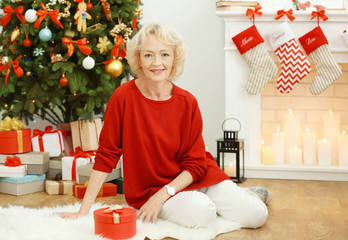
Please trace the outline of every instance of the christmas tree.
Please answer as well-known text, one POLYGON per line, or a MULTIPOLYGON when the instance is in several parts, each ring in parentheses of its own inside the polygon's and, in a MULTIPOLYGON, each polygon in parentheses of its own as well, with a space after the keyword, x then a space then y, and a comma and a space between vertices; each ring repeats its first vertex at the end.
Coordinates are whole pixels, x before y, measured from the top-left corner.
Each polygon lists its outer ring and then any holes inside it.
POLYGON ((130 69, 126 59, 125 44, 135 33, 140 25, 138 21, 142 14, 139 8, 140 0, 91 0, 87 3, 81 0, 1 0, 0 7, 4 11, 0 21, 3 28, 0 37, 0 44, 2 48, 0 52, 0 71, 4 74, 0 75, 0 108, 3 116, 18 117, 27 121, 39 116, 53 124, 65 123, 80 119, 90 119, 97 114, 103 114, 105 105, 115 89, 119 86, 122 79, 128 80, 130 73, 130 69))

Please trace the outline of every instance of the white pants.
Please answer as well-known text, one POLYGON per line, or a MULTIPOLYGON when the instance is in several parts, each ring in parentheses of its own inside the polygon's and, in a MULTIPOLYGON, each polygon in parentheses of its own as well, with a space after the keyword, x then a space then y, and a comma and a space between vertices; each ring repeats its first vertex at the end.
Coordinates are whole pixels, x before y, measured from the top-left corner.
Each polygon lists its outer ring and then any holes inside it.
POLYGON ((159 214, 159 217, 176 223, 183 226, 192 228, 201 227, 206 227, 210 225, 213 220, 219 215, 227 220, 239 223, 243 228, 257 228, 261 226, 266 222, 268 215, 268 211, 266 205, 257 197, 250 194, 242 188, 238 186, 232 181, 227 180, 218 184, 192 191, 181 192, 176 195, 165 202, 159 214))

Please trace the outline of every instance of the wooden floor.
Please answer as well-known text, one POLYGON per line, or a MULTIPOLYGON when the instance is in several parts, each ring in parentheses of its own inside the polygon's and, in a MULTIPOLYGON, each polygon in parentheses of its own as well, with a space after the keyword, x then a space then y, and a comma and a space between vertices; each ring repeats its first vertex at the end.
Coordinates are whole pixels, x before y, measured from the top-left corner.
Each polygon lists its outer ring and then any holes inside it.
MULTIPOLYGON (((214 239, 219 240, 228 240, 232 239, 237 240, 262 240, 266 239, 283 240, 287 239, 296 240, 348 240, 348 182, 308 181, 280 180, 252 179, 248 179, 240 186, 267 186, 274 194, 274 198, 272 202, 269 206, 269 218, 266 224, 262 227, 258 229, 245 229, 219 235, 214 239)), ((44 192, 19 196, 13 196, 4 194, 0 194, 0 206, 7 206, 8 204, 15 205, 22 205, 35 208, 37 207, 61 205, 73 203, 80 200, 72 196, 63 195, 55 196, 50 196, 44 192)), ((123 195, 120 194, 116 197, 101 198, 97 200, 108 204, 120 204, 125 202, 123 195)))

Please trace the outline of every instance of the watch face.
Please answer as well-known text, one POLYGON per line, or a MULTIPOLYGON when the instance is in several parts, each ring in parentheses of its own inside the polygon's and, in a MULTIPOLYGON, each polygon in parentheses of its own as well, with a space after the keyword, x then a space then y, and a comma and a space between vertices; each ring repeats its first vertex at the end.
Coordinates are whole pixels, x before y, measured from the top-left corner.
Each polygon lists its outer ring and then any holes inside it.
POLYGON ((168 190, 168 192, 172 197, 175 193, 175 189, 173 187, 169 187, 168 190))

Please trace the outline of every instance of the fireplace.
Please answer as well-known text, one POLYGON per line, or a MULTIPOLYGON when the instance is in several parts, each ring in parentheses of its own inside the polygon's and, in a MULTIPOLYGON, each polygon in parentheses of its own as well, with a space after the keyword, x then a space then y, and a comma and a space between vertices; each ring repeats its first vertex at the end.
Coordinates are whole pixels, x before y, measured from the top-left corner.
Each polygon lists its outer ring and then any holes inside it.
MULTIPOLYGON (((328 40, 330 51, 343 70, 343 76, 338 80, 323 93, 318 96, 311 95, 308 90, 308 85, 315 73, 315 65, 307 55, 312 67, 311 73, 299 83, 291 93, 286 95, 278 93, 274 82, 278 76, 267 84, 259 95, 250 95, 245 89, 245 82, 249 75, 249 67, 233 43, 231 38, 253 24, 243 12, 216 11, 217 15, 224 20, 225 30, 225 118, 237 118, 241 123, 242 127, 239 133, 239 137, 245 140, 245 153, 246 177, 265 178, 323 180, 348 180, 348 167, 334 166, 295 166, 286 164, 266 166, 261 163, 261 139, 265 140, 265 144, 270 144, 272 132, 276 131, 277 124, 281 124, 279 115, 289 108, 300 113, 302 124, 320 133, 320 123, 316 118, 320 117, 325 111, 341 111, 342 124, 341 128, 348 130, 347 118, 348 112, 348 92, 343 90, 348 88, 348 44, 344 42, 341 35, 348 26, 348 12, 327 12, 328 21, 319 23, 328 40), (307 104, 319 105, 321 107, 304 109, 307 104)), ((273 51, 268 44, 266 36, 279 22, 274 19, 276 12, 264 12, 261 17, 256 17, 256 27, 265 40, 265 45, 274 61, 278 61, 273 51)), ((296 19, 289 24, 297 39, 317 26, 317 21, 311 21, 311 12, 294 12, 296 19)), ((317 139, 322 137, 319 133, 317 139)))

